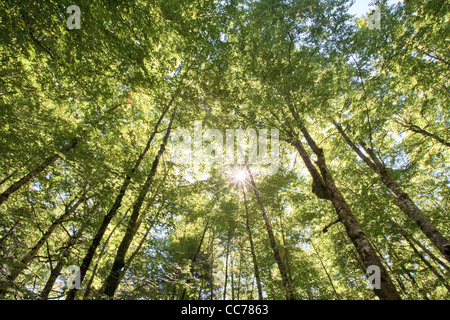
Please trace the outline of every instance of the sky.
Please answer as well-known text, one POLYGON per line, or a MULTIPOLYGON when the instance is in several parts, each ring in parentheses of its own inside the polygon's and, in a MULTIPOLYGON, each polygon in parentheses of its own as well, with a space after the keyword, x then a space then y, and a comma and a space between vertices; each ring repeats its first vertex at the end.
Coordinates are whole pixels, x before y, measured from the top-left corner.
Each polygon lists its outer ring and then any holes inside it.
MULTIPOLYGON (((349 13, 352 14, 356 15, 357 17, 361 17, 365 15, 368 11, 368 10, 371 5, 369 4, 373 1, 371 0, 355 0, 355 2, 351 8, 349 9, 349 13)), ((389 0, 388 3, 391 4, 401 1, 402 0, 389 0)))

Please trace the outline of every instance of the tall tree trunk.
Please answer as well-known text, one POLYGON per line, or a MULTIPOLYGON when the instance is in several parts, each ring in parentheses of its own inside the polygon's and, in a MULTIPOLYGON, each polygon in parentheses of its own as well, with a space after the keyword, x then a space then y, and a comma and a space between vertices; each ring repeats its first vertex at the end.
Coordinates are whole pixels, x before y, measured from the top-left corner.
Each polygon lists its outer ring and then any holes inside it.
POLYGON ((126 231, 118 250, 111 270, 109 275, 105 281, 105 294, 112 298, 119 284, 121 270, 125 265, 125 258, 126 254, 135 234, 135 227, 138 220, 143 203, 156 174, 159 162, 165 150, 168 141, 176 111, 175 110, 172 114, 167 130, 159 150, 154 160, 149 174, 133 206, 132 214, 128 223, 126 231))
POLYGON ((397 200, 397 204, 402 211, 409 217, 414 220, 422 231, 430 240, 442 254, 446 260, 450 261, 450 242, 438 231, 434 225, 409 196, 393 179, 385 166, 378 158, 375 154, 372 149, 368 148, 363 144, 361 145, 370 158, 366 157, 363 153, 350 139, 340 125, 335 122, 333 122, 340 134, 346 142, 369 167, 378 175, 380 179, 385 185, 395 196, 397 200))
POLYGON ((409 238, 405 237, 405 238, 415 254, 420 258, 420 259, 432 272, 442 283, 446 288, 449 293, 450 291, 450 286, 448 282, 436 269, 417 249, 409 238))
POLYGON ((316 164, 321 172, 319 176, 300 140, 291 131, 291 144, 297 149, 313 179, 318 181, 313 182, 313 191, 316 189, 314 193, 318 196, 331 201, 338 216, 339 221, 343 224, 349 237, 356 249, 366 269, 372 266, 376 266, 380 269, 381 285, 380 289, 373 288, 373 292, 381 299, 396 300, 401 299, 390 277, 376 253, 365 233, 356 219, 353 213, 340 191, 337 187, 327 167, 323 151, 315 142, 309 134, 305 127, 301 127, 301 131, 311 149, 317 157, 316 164))
POLYGON ((89 296, 91 292, 92 286, 92 284, 96 276, 97 271, 103 256, 106 251, 107 245, 109 242, 112 236, 115 232, 117 228, 121 225, 127 216, 129 210, 131 210, 131 206, 124 215, 122 219, 117 223, 111 231, 106 239, 102 249, 98 256, 97 261, 93 270, 92 269, 92 274, 86 286, 86 288, 85 292, 83 296, 83 300, 86 300, 89 296))
MULTIPOLYGON (((147 142, 146 146, 143 151, 139 156, 133 167, 123 180, 121 187, 117 195, 114 203, 108 212, 104 217, 102 223, 92 241, 89 247, 80 267, 80 282, 82 283, 91 263, 97 249, 111 221, 121 207, 123 199, 128 188, 131 183, 131 179, 138 169, 145 156, 149 150, 153 140, 158 131, 160 125, 166 114, 170 108, 175 98, 175 94, 169 103, 162 113, 156 124, 154 129, 147 142)), ((78 290, 74 288, 68 292, 66 299, 71 300, 75 299, 76 294, 78 290)))
POLYGON ((84 202, 86 198, 84 193, 71 207, 72 202, 68 204, 65 208, 64 213, 60 216, 51 224, 47 230, 43 235, 33 247, 22 259, 19 263, 18 266, 13 269, 7 278, 7 283, 3 284, 0 290, 0 294, 3 294, 10 284, 15 281, 15 280, 27 266, 31 261, 37 254, 42 247, 50 237, 56 228, 77 209, 80 204, 84 202))
POLYGON ((335 295, 338 300, 340 300, 340 296, 339 296, 329 273, 323 262, 321 257, 318 251, 314 245, 312 240, 310 240, 311 245, 318 258, 319 261, 323 269, 326 274, 332 288, 335 295))
POLYGON ((257 259, 254 246, 252 233, 249 221, 249 213, 246 196, 245 188, 242 186, 244 200, 245 212, 246 214, 245 219, 246 217, 245 223, 248 236, 249 240, 250 247, 253 265, 254 267, 254 274, 258 292, 258 298, 259 300, 263 300, 263 296, 261 283, 259 269, 257 261, 257 259))
POLYGON ((78 138, 73 138, 70 142, 59 151, 59 153, 55 153, 48 157, 41 163, 27 174, 7 188, 4 192, 0 194, 0 205, 4 203, 11 195, 25 185, 43 171, 55 162, 60 156, 60 154, 66 155, 69 151, 73 149, 77 146, 78 142, 78 138))
POLYGON ((449 267, 436 257, 425 247, 418 241, 411 236, 399 225, 393 220, 389 218, 389 221, 398 229, 400 233, 407 242, 414 252, 421 260, 433 273, 444 285, 450 293, 450 286, 448 282, 436 269, 417 249, 414 244, 414 243, 418 245, 423 250, 434 260, 438 263, 440 263, 447 271, 449 267))
POLYGON ((223 294, 223 300, 226 300, 227 287, 228 281, 228 269, 229 255, 230 247, 231 235, 231 231, 229 227, 228 232, 228 237, 226 250, 226 254, 225 271, 224 289, 223 294))
POLYGON ((260 193, 256 186, 253 176, 247 164, 246 163, 246 167, 250 180, 250 184, 253 190, 258 204, 262 214, 265 225, 269 238, 270 243, 275 259, 277 263, 282 280, 282 282, 286 292, 286 296, 287 300, 295 300, 295 295, 288 277, 286 269, 279 252, 278 246, 275 239, 270 221, 266 212, 265 207, 260 196, 260 193))
POLYGON ((147 238, 160 215, 164 207, 163 202, 164 204, 164 200, 163 200, 161 205, 158 210, 150 225, 148 226, 137 247, 136 248, 125 262, 125 266, 121 272, 120 275, 119 281, 121 281, 125 275, 126 271, 131 265, 134 259, 140 251, 144 244, 147 238))
POLYGON ((209 283, 210 289, 210 300, 213 300, 215 296, 214 293, 214 272, 213 274, 214 268, 214 258, 215 260, 214 251, 214 232, 212 232, 211 235, 209 249, 210 269, 209 283))
MULTIPOLYGON (((240 300, 241 285, 242 269, 242 247, 240 243, 239 246, 240 248, 241 246, 241 250, 239 250, 239 263, 238 270, 239 268, 238 277, 238 282, 237 293, 237 297, 236 295, 237 300, 240 300)), ((259 276, 259 271, 258 274, 259 276)), ((252 257, 253 259, 253 256, 252 257)))
MULTIPOLYGON (((283 243, 284 257, 284 263, 285 263, 288 276, 289 280, 291 284, 293 283, 293 279, 292 274, 289 257, 289 253, 288 246, 286 238, 285 233, 282 216, 280 214, 279 218, 280 224, 280 229, 283 243)), ((280 210, 281 212, 281 207, 280 210)))
POLYGON ((50 276, 45 285, 38 298, 42 300, 47 300, 56 280, 60 274, 65 263, 68 257, 70 252, 70 248, 74 246, 76 242, 82 234, 81 230, 74 235, 70 237, 61 253, 56 266, 51 272, 50 276))
POLYGON ((231 262, 231 266, 230 266, 232 271, 231 272, 231 300, 235 300, 235 287, 234 270, 234 260, 235 256, 236 255, 232 254, 231 262))
MULTIPOLYGON (((429 300, 426 294, 423 292, 423 288, 419 287, 414 277, 405 267, 403 263, 399 263, 401 264, 399 266, 402 273, 404 279, 408 279, 411 284, 416 291, 420 293, 424 300, 429 300)), ((392 255, 395 260, 400 261, 400 260, 389 240, 386 235, 383 235, 383 236, 385 240, 388 245, 389 250, 389 254, 392 255)))
MULTIPOLYGON (((209 223, 209 221, 206 222, 199 244, 195 253, 191 260, 192 264, 191 268, 190 269, 192 274, 194 270, 194 264, 197 260, 197 258, 199 254, 204 241, 205 236, 208 229, 209 223)), ((187 287, 185 285, 181 296, 181 300, 184 300, 187 291, 187 287)), ((185 283, 189 283, 190 282, 188 278, 185 283)))
POLYGON ((391 218, 388 218, 389 222, 391 222, 397 229, 404 238, 408 238, 414 243, 420 247, 425 253, 437 263, 441 265, 442 267, 448 271, 450 271, 450 266, 440 259, 435 255, 426 247, 416 239, 412 236, 407 233, 400 225, 391 218))
POLYGON ((390 272, 391 273, 393 278, 397 283, 399 287, 402 292, 405 292, 405 286, 401 279, 395 272, 393 268, 384 257, 378 248, 372 240, 371 243, 378 255, 384 264, 390 272))

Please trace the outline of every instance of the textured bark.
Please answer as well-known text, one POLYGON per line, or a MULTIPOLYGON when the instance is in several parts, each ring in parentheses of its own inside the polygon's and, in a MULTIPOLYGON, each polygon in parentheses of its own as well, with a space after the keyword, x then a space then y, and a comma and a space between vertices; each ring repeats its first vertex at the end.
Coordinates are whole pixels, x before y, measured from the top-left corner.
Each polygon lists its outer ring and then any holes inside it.
POLYGON ((422 231, 430 240, 442 254, 446 260, 450 261, 450 242, 438 231, 434 225, 409 196, 393 179, 385 166, 374 153, 372 149, 368 148, 363 144, 361 145, 369 157, 366 157, 363 153, 351 140, 344 131, 340 125, 335 122, 334 124, 343 138, 347 143, 370 168, 375 172, 386 187, 393 193, 397 200, 397 204, 402 211, 409 217, 414 220, 422 231))
POLYGON ((119 247, 111 270, 109 275, 105 281, 105 294, 112 298, 119 284, 121 271, 125 266, 125 258, 126 254, 135 234, 135 227, 139 217, 143 203, 156 174, 160 160, 165 150, 171 130, 174 118, 176 112, 173 112, 165 135, 162 143, 154 160, 149 174, 144 184, 141 189, 133 207, 132 213, 129 220, 125 234, 119 247))
MULTIPOLYGON (((375 265, 380 268, 381 282, 381 289, 373 288, 374 293, 381 299, 396 300, 401 299, 392 281, 364 232, 334 181, 328 169, 322 149, 318 147, 314 140, 310 135, 306 128, 302 126, 301 131, 311 149, 317 157, 316 164, 320 171, 320 177, 317 177, 317 173, 312 174, 313 170, 309 168, 312 164, 309 158, 305 163, 306 152, 300 141, 297 142, 292 140, 295 137, 291 137, 291 142, 296 147, 300 154, 313 178, 320 181, 321 187, 326 189, 322 192, 327 196, 323 198, 331 201, 336 211, 339 220, 345 228, 347 234, 355 247, 358 254, 366 270, 370 266, 375 265)), ((298 121, 298 114, 290 112, 298 121)))
POLYGON ((249 240, 250 247, 253 265, 254 267, 254 274, 258 292, 258 298, 259 300, 263 300, 263 296, 261 283, 259 269, 256 256, 251 229, 249 222, 249 215, 247 202, 245 189, 242 186, 243 192, 244 202, 246 217, 246 228, 249 240))
POLYGON ((65 146, 58 152, 60 153, 55 153, 48 157, 40 164, 20 179, 14 183, 2 193, 0 195, 0 205, 4 203, 13 193, 17 191, 35 177, 42 172, 56 161, 60 156, 60 154, 66 155, 68 152, 76 147, 78 143, 78 139, 74 138, 65 146))
POLYGON ((252 174, 247 164, 246 163, 246 167, 250 180, 250 184, 253 190, 259 207, 263 217, 264 222, 268 235, 271 247, 282 279, 282 282, 286 292, 286 296, 287 300, 295 300, 295 296, 290 282, 288 276, 286 269, 279 252, 278 246, 275 239, 270 221, 266 212, 265 207, 260 196, 259 190, 257 188, 252 174))
MULTIPOLYGON (((112 206, 108 212, 104 217, 101 225, 91 243, 80 267, 80 282, 82 283, 89 268, 96 251, 111 221, 117 213, 121 206, 123 198, 131 182, 133 176, 139 168, 140 165, 149 150, 154 138, 158 131, 160 125, 166 114, 170 108, 174 100, 175 96, 173 96, 172 99, 162 113, 156 124, 154 129, 148 140, 143 152, 139 156, 129 174, 127 174, 123 181, 120 189, 112 206)), ((68 292, 66 300, 74 300, 78 290, 74 288, 68 292)))
POLYGON ((401 299, 391 279, 367 237, 344 198, 340 191, 335 184, 334 180, 331 175, 326 164, 323 150, 319 148, 304 126, 301 130, 309 145, 318 158, 317 163, 323 178, 324 183, 328 190, 328 192, 331 196, 331 200, 340 221, 344 226, 349 237, 356 249, 366 269, 370 266, 375 265, 380 268, 381 280, 381 289, 373 288, 374 293, 381 299, 396 300, 401 299))
POLYGON ((309 155, 303 145, 301 141, 295 138, 293 133, 290 138, 290 143, 294 146, 301 157, 303 161, 313 180, 312 188, 312 192, 320 199, 331 200, 331 196, 328 191, 320 174, 312 162, 309 155))

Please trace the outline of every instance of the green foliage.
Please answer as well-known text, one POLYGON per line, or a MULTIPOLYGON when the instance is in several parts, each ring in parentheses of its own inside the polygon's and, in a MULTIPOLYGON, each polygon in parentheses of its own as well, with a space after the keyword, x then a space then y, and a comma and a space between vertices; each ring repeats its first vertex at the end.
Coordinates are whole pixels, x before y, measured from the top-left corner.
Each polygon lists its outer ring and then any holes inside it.
MULTIPOLYGON (((56 153, 58 158, 0 205, 0 283, 3 299, 37 299, 58 262, 64 266, 49 295, 49 299, 63 299, 68 294, 66 266, 80 264, 104 217, 113 204, 127 174, 131 174, 131 183, 97 250, 77 298, 93 299, 106 298, 102 288, 124 234, 136 199, 147 178, 169 122, 171 111, 176 111, 174 127, 193 129, 194 120, 202 120, 205 128, 230 129, 280 129, 280 167, 277 173, 266 177, 255 172, 255 182, 270 221, 280 255, 298 299, 376 299, 366 285, 364 267, 342 224, 329 225, 337 217, 331 202, 317 198, 311 190, 312 179, 294 148, 288 142, 288 134, 305 126, 323 151, 333 178, 386 267, 403 299, 449 299, 449 264, 412 221, 396 206, 396 199, 376 175, 343 140, 331 122, 338 121, 353 141, 370 146, 394 178, 448 240, 450 235, 449 114, 449 2, 442 0, 401 2, 391 6, 384 1, 377 1, 382 17, 381 30, 369 30, 361 19, 356 26, 347 11, 350 4, 347 0, 172 1, 77 1, 81 11, 81 29, 66 28, 68 2, 48 1, 2 1, 0 13, 0 193, 56 153), (79 205, 60 223, 14 281, 8 277, 57 219, 80 200, 79 205), (149 150, 136 172, 131 171, 166 106, 172 106, 162 121, 149 150), (77 137, 78 145, 63 155, 60 149, 77 137)), ((258 299, 257 282, 249 237, 250 231, 264 299, 284 299, 286 295, 261 211, 248 179, 240 184, 228 175, 232 167, 174 163, 169 152, 164 153, 144 203, 115 299, 258 299)))

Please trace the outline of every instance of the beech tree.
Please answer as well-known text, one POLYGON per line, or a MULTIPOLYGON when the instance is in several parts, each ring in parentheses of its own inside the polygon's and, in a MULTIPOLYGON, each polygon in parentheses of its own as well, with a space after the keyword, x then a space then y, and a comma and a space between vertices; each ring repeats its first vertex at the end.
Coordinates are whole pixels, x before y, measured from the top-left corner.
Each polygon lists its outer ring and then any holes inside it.
POLYGON ((114 6, 104 1, 78 1, 81 22, 79 28, 68 28, 68 5, 56 1, 20 2, 5 0, 0 5, 0 211, 0 298, 11 300, 34 299, 48 300, 129 299, 178 300, 412 299, 436 300, 449 298, 450 245, 449 100, 448 2, 441 0, 396 2, 374 1, 381 15, 379 28, 370 27, 371 14, 355 20, 349 13, 350 0, 206 0, 122 1, 114 6), (79 267, 79 286, 71 287, 69 269, 79 267))

